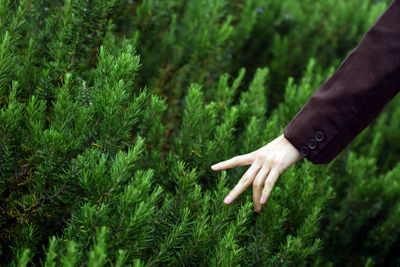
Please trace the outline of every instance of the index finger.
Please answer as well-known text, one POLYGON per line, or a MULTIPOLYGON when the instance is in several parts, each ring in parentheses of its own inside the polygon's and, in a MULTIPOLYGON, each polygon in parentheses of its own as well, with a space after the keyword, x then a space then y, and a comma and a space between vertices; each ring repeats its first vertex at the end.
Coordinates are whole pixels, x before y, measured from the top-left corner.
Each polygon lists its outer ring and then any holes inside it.
POLYGON ((236 156, 228 160, 220 162, 211 166, 211 169, 215 171, 223 170, 240 166, 250 165, 252 163, 253 159, 253 158, 251 155, 251 153, 247 154, 241 155, 240 156, 236 156))

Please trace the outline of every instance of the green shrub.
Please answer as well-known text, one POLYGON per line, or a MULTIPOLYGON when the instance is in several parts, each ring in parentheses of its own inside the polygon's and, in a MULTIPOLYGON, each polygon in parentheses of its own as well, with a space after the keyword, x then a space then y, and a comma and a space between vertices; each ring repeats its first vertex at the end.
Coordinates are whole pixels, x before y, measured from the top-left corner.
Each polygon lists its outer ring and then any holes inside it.
POLYGON ((353 48, 389 3, 385 1, 272 1, 250 0, 246 1, 204 0, 181 1, 129 0, 98 1, 0 0, 0 228, 0 265, 91 266, 113 265, 120 266, 240 266, 376 264, 381 265, 400 264, 398 254, 400 208, 399 165, 400 148, 397 142, 399 98, 395 98, 374 123, 364 131, 330 164, 318 167, 305 160, 283 172, 261 214, 253 213, 250 188, 228 207, 222 201, 244 172, 243 167, 217 173, 210 171, 210 165, 236 155, 253 151, 277 137, 310 96, 353 48))

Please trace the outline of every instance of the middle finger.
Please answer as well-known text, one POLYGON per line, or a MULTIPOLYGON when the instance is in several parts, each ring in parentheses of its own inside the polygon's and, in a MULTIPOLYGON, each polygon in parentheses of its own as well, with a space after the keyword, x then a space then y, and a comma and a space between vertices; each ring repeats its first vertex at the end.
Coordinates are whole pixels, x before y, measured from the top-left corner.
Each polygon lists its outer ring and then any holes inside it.
POLYGON ((260 205, 259 201, 261 197, 262 188, 264 184, 266 178, 271 168, 267 165, 264 165, 261 169, 257 174, 256 178, 254 179, 253 186, 253 194, 254 210, 257 212, 259 212, 261 208, 261 203, 260 205))
POLYGON ((234 188, 228 195, 225 199, 224 202, 225 204, 229 204, 235 199, 251 184, 255 177, 258 171, 261 167, 261 164, 258 162, 254 162, 251 166, 242 177, 234 188))

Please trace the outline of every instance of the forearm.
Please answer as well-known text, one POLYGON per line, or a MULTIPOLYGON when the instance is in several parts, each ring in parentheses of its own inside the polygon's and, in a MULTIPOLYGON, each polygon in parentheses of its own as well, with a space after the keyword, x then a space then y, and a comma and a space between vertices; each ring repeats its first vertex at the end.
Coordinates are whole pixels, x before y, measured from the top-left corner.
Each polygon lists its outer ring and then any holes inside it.
POLYGON ((379 18, 363 37, 356 48, 342 62, 333 75, 320 86, 309 99, 307 103, 284 129, 284 136, 309 160, 315 164, 329 163, 340 152, 364 129, 373 121, 387 103, 396 95, 400 88, 400 0, 395 0, 379 18))

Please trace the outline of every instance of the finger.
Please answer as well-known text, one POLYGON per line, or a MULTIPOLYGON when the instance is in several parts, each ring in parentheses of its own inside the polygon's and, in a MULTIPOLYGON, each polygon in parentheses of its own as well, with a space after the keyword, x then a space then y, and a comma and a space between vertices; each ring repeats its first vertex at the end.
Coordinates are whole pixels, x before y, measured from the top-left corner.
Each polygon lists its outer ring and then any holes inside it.
POLYGON ((256 178, 254 179, 253 186, 253 195, 254 209, 257 213, 258 212, 261 210, 261 205, 259 202, 261 195, 263 185, 270 170, 270 167, 268 166, 263 166, 259 172, 257 174, 256 178))
POLYGON ((240 166, 249 165, 253 162, 253 158, 250 152, 249 154, 239 155, 241 156, 236 156, 230 159, 216 164, 211 166, 212 170, 216 171, 221 170, 232 168, 240 166))
POLYGON ((234 200, 251 184, 255 177, 258 171, 261 167, 261 164, 254 162, 251 166, 242 177, 234 188, 227 196, 224 200, 224 204, 229 204, 234 200))
POLYGON ((260 200, 260 204, 265 204, 275 183, 279 177, 280 174, 276 168, 272 168, 266 180, 265 179, 265 183, 261 199, 260 200))

